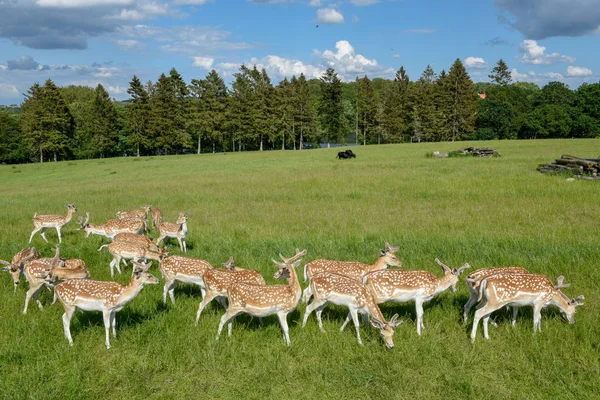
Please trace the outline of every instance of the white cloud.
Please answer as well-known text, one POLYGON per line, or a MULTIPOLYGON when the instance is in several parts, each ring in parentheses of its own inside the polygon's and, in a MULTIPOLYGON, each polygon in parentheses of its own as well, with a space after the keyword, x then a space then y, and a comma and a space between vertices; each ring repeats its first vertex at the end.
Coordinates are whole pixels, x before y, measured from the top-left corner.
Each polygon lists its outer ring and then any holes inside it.
POLYGON ((400 55, 399 54, 395 54, 391 57, 398 59, 400 58, 400 55))
POLYGON ((470 56, 472 57, 467 57, 464 61, 464 65, 469 69, 480 69, 487 68, 488 64, 483 58, 479 57, 474 57, 470 56))
POLYGON ((37 0, 37 4, 42 7, 70 8, 88 7, 101 6, 123 6, 128 5, 133 3, 133 0, 37 0))
POLYGON ((308 4, 309 6, 314 7, 321 7, 322 5, 322 4, 321 0, 310 0, 310 2, 308 4))
POLYGON ((213 1, 214 0, 175 0, 175 4, 186 5, 203 5, 213 1))
POLYGON ((103 85, 109 94, 114 97, 117 97, 126 93, 127 92, 127 88, 118 85, 114 86, 110 85, 104 85, 103 83, 103 85))
POLYGON ((0 70, 5 70, 9 68, 5 65, 0 64, 0 70))
POLYGON ((378 3, 381 1, 379 0, 349 0, 350 3, 356 6, 366 6, 378 3))
POLYGON ((339 24, 344 23, 344 18, 343 14, 336 10, 332 8, 325 8, 317 10, 317 22, 324 24, 339 24))
POLYGON ((118 69, 113 67, 96 67, 95 72, 91 73, 93 77, 103 78, 112 77, 114 73, 118 72, 118 69))
POLYGON ((572 77, 587 77, 593 75, 593 71, 587 68, 574 66, 568 66, 567 69, 567 76, 572 77))
POLYGON ((546 47, 540 45, 534 40, 524 40, 520 46, 520 50, 523 54, 520 60, 523 63, 539 65, 548 65, 554 62, 566 62, 571 63, 575 62, 575 58, 557 53, 545 54, 546 47))
POLYGON ((120 39, 121 40, 116 40, 117 45, 119 46, 121 50, 125 51, 136 50, 140 50, 144 48, 144 44, 136 40, 120 39))
POLYGON ((12 97, 19 94, 19 91, 18 91, 16 86, 9 84, 0 83, 0 97, 12 97))
POLYGON ((211 69, 212 66, 214 62, 214 58, 209 57, 205 57, 198 56, 194 57, 193 56, 193 61, 192 65, 194 66, 203 68, 207 70, 211 69))
POLYGON ((516 69, 512 69, 511 72, 512 81, 531 82, 539 84, 544 84, 550 81, 560 81, 564 80, 564 76, 562 74, 554 72, 538 73, 531 71, 527 73, 519 73, 516 69))

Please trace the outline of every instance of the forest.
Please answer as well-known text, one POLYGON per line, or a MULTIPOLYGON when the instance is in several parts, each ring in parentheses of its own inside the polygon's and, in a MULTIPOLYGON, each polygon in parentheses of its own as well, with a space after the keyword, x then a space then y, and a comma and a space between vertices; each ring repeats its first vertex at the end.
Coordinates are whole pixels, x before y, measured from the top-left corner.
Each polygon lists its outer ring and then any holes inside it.
POLYGON ((448 70, 436 73, 429 65, 414 82, 401 66, 392 80, 365 76, 350 82, 343 82, 333 68, 328 68, 319 79, 308 79, 302 74, 274 85, 265 69, 241 65, 229 87, 217 71, 212 70, 202 79, 185 80, 174 67, 155 81, 142 82, 135 74, 128 85, 129 98, 123 101, 113 100, 101 84, 94 88, 83 86, 58 87, 52 80, 32 84, 19 107, 0 107, 0 163, 39 162, 107 157, 282 149, 303 149, 336 144, 376 144, 410 142, 509 139, 562 138, 591 138, 600 136, 600 83, 584 84, 573 91, 562 82, 550 82, 541 88, 535 83, 513 82, 507 64, 501 59, 489 73, 489 82, 474 83, 461 61, 457 59, 448 70))

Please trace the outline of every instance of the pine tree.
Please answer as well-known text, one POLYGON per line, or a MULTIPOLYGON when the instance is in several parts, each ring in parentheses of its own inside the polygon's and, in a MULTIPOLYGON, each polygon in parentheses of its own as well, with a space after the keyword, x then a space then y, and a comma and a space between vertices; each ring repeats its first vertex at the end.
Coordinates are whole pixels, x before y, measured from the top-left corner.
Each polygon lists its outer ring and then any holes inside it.
POLYGON ((411 117, 413 121, 412 126, 413 135, 411 140, 419 142, 423 140, 430 141, 435 140, 442 126, 443 118, 438 109, 436 96, 438 92, 438 88, 436 84, 437 77, 432 67, 428 65, 417 82, 411 86, 410 94, 412 109, 412 113, 411 117))
POLYGON ((17 114, 2 107, 0 107, 0 162, 5 163, 13 163, 26 161, 27 155, 27 150, 22 140, 21 131, 20 120, 17 114))
POLYGON ((148 130, 150 138, 154 142, 156 149, 162 151, 165 155, 177 150, 178 142, 177 140, 178 128, 174 122, 174 116, 178 111, 180 105, 177 100, 174 86, 169 78, 163 73, 158 80, 153 86, 153 94, 150 98, 149 103, 150 107, 149 114, 149 121, 148 130))
POLYGON ((359 130, 362 134, 363 141, 363 145, 367 145, 367 136, 369 136, 377 130, 375 124, 377 117, 377 105, 373 86, 371 80, 366 76, 363 78, 358 80, 358 91, 357 106, 359 111, 358 114, 358 126, 359 130))
POLYGON ((498 85, 503 86, 509 85, 512 81, 512 77, 507 65, 502 58, 497 63, 497 64, 492 70, 490 75, 488 75, 492 82, 498 85))
POLYGON ((301 73, 294 88, 293 97, 294 103, 294 107, 296 111, 296 118, 299 124, 300 135, 299 138, 299 147, 301 151, 303 148, 305 136, 312 137, 316 130, 316 122, 314 112, 313 101, 309 86, 305 76, 301 73))
POLYGON ((189 129, 196 133, 198 146, 197 153, 200 154, 202 145, 202 138, 206 138, 212 142, 212 152, 216 153, 216 144, 223 145, 225 126, 225 115, 227 103, 227 89, 223 80, 215 70, 211 70, 203 80, 192 79, 190 87, 190 91, 192 95, 192 100, 190 122, 189 129))
MULTIPOLYGON (((274 108, 275 112, 275 126, 276 130, 281 137, 282 150, 285 150, 286 140, 286 136, 292 136, 293 131, 292 126, 294 123, 294 107, 292 103, 293 94, 291 93, 293 89, 292 84, 285 77, 276 87, 274 92, 275 104, 274 108)), ((291 81, 296 82, 295 76, 293 76, 291 81)))
POLYGON ((410 121, 408 94, 410 81, 408 76, 404 67, 400 67, 400 69, 396 72, 395 79, 387 84, 384 90, 383 98, 379 110, 379 116, 381 131, 391 142, 402 142, 405 132, 410 121))
POLYGON ((126 108, 125 117, 125 125, 127 133, 127 140, 130 145, 134 146, 136 154, 139 158, 140 154, 140 148, 151 148, 152 144, 148 136, 149 100, 149 95, 139 79, 134 75, 130 83, 130 87, 127 91, 131 98, 131 104, 126 108))
POLYGON ((181 75, 177 71, 175 68, 171 68, 168 79, 172 85, 172 89, 174 94, 175 100, 171 116, 173 124, 172 141, 171 145, 174 147, 176 153, 186 148, 191 148, 191 137, 187 129, 187 124, 190 105, 188 99, 189 91, 187 86, 181 75))
POLYGON ((343 130, 344 125, 342 120, 344 111, 342 104, 341 82, 334 69, 330 67, 326 71, 320 78, 321 97, 317 108, 322 128, 325 133, 327 143, 329 148, 331 140, 339 140, 343 135, 343 130))
POLYGON ((441 84, 440 89, 443 95, 441 104, 444 104, 443 110, 444 112, 447 130, 449 131, 449 138, 443 137, 440 139, 462 140, 467 139, 471 133, 475 130, 475 126, 477 107, 477 100, 474 89, 474 85, 465 68, 461 60, 456 59, 449 71, 448 75, 440 79, 441 84))
POLYGON ((111 151, 115 148, 116 144, 118 125, 118 115, 109 95, 100 83, 95 90, 95 96, 90 111, 89 132, 92 145, 95 150, 95 155, 99 155, 102 159, 105 155, 110 155, 111 151))
POLYGON ((239 72, 234 74, 235 79, 232 85, 232 93, 228 116, 228 127, 233 132, 232 141, 235 152, 235 144, 237 141, 238 147, 238 151, 242 151, 242 142, 254 136, 256 115, 254 92, 250 75, 251 71, 247 66, 241 64, 239 72))

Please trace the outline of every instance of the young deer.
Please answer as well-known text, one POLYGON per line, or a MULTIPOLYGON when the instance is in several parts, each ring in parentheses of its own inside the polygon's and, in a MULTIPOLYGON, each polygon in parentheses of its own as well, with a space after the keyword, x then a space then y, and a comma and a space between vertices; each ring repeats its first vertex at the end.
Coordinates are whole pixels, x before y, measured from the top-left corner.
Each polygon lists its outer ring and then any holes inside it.
POLYGON ((29 260, 23 264, 23 273, 29 285, 29 288, 26 295, 23 314, 27 314, 28 304, 32 296, 36 301, 39 308, 44 309, 38 298, 39 292, 43 286, 52 287, 47 279, 49 275, 54 267, 60 267, 64 266, 64 261, 60 259, 59 255, 60 249, 58 244, 55 249, 55 254, 54 258, 40 258, 29 260))
POLYGON ((122 285, 116 282, 107 282, 91 280, 70 280, 59 284, 56 288, 56 292, 60 301, 64 305, 65 312, 62 317, 65 336, 72 347, 73 343, 70 330, 70 320, 77 309, 84 311, 102 311, 105 329, 105 339, 106 349, 110 348, 109 329, 111 326, 113 335, 116 339, 116 329, 115 314, 124 307, 126 303, 135 298, 146 284, 158 284, 159 280, 147 271, 152 263, 140 264, 134 261, 134 273, 128 285, 122 285))
POLYGON ((195 284, 199 286, 203 297, 205 296, 203 277, 205 273, 213 268, 211 264, 204 260, 197 259, 179 256, 170 256, 160 260, 160 269, 165 281, 163 296, 165 305, 167 301, 167 292, 173 304, 175 304, 174 291, 179 282, 195 284))
MULTIPOLYGON (((84 261, 80 259, 63 259, 63 265, 54 266, 50 271, 46 279, 47 283, 55 288, 58 283, 73 279, 90 279, 90 273, 84 261)), ((56 303, 57 297, 56 290, 54 290, 54 294, 52 304, 56 303)))
POLYGON ((153 230, 158 230, 159 226, 162 222, 163 218, 163 215, 160 209, 156 208, 154 208, 151 213, 152 217, 152 226, 153 230))
POLYGON ((106 246, 113 257, 113 259, 110 264, 111 277, 114 277, 114 268, 116 267, 117 271, 121 273, 120 264, 122 260, 126 264, 125 260, 132 260, 138 263, 140 259, 149 260, 154 260, 160 262, 161 259, 167 255, 167 248, 162 248, 157 251, 154 251, 148 248, 135 243, 125 242, 115 242, 103 245, 97 250, 100 251, 106 246))
POLYGON ((557 277, 558 283, 555 287, 546 275, 536 274, 523 274, 501 273, 486 277, 480 284, 480 302, 477 307, 475 314, 471 336, 471 341, 475 342, 479 320, 483 317, 484 337, 489 340, 488 329, 489 316, 492 312, 506 305, 519 307, 531 305, 533 310, 534 333, 541 328, 541 310, 551 305, 557 306, 570 324, 574 324, 574 317, 577 307, 583 305, 584 295, 579 296, 571 300, 559 289, 571 286, 563 284, 564 276, 557 277))
POLYGON ((324 272, 330 272, 346 276, 361 282, 364 275, 370 272, 386 269, 388 265, 401 268, 402 264, 398 259, 395 254, 399 249, 399 247, 394 247, 385 242, 385 250, 380 250, 380 255, 374 263, 370 265, 358 262, 350 262, 320 259, 309 262, 304 267, 304 280, 309 280, 309 284, 303 293, 302 298, 303 302, 307 303, 312 295, 311 290, 310 279, 316 274, 324 272))
POLYGON ((35 248, 25 248, 20 251, 14 255, 10 263, 0 259, 0 263, 6 266, 0 269, 0 271, 6 271, 10 273, 13 279, 14 289, 14 293, 16 293, 20 278, 23 272, 23 268, 25 263, 31 260, 40 258, 39 254, 35 248))
POLYGON ((230 257, 227 263, 222 264, 226 269, 210 269, 204 274, 203 278, 205 290, 203 294, 203 298, 199 305, 196 317, 195 324, 197 326, 201 314, 203 310, 212 300, 217 299, 222 305, 226 307, 224 300, 228 297, 228 288, 235 283, 242 282, 258 285, 266 285, 265 280, 258 271, 239 268, 233 265, 233 257, 230 257))
POLYGON ((38 215, 35 212, 33 219, 34 229, 30 236, 29 243, 31 243, 33 236, 39 231, 41 231, 41 235, 47 244, 48 242, 45 236, 45 230, 48 228, 55 228, 58 235, 59 243, 61 243, 61 228, 67 224, 72 218, 73 214, 77 212, 75 205, 71 204, 66 205, 67 209, 67 216, 57 215, 38 215))
POLYGON ((150 205, 141 206, 141 209, 136 209, 127 211, 119 212, 116 213, 118 219, 133 218, 137 218, 145 220, 147 220, 148 214, 152 210, 152 206, 150 205))
POLYGON ((116 219, 110 220, 101 225, 97 225, 89 224, 89 213, 86 213, 86 219, 83 223, 83 218, 79 217, 80 230, 84 230, 84 237, 88 238, 90 234, 95 234, 108 237, 112 240, 118 233, 132 233, 139 234, 143 232, 145 227, 144 223, 141 219, 137 218, 116 219))
POLYGON ((387 348, 391 349, 394 347, 393 338, 394 330, 402 321, 397 321, 398 313, 393 316, 390 322, 386 322, 372 294, 362 283, 354 279, 336 273, 324 272, 313 276, 310 282, 313 295, 313 302, 307 305, 302 326, 304 328, 311 313, 315 310, 320 330, 324 332, 321 316, 323 309, 330 303, 340 306, 348 307, 349 315, 339 331, 343 330, 348 321, 352 318, 355 326, 358 343, 362 345, 359 328, 358 313, 370 316, 372 325, 379 329, 380 333, 387 348))
POLYGON ((301 296, 301 287, 295 269, 302 262, 299 258, 306 254, 306 249, 293 257, 286 259, 279 255, 285 261, 281 263, 273 260, 279 269, 274 275, 274 279, 288 279, 288 285, 260 285, 242 282, 232 284, 228 289, 227 294, 229 303, 226 313, 221 317, 216 338, 218 340, 224 325, 229 322, 228 327, 228 337, 232 332, 232 319, 237 315, 244 312, 254 316, 261 317, 277 314, 283 333, 284 339, 287 345, 291 346, 287 321, 287 315, 296 308, 301 296))
POLYGON ((145 247, 151 251, 158 252, 159 250, 158 246, 149 238, 147 236, 134 233, 122 232, 124 233, 119 233, 114 236, 113 242, 122 242, 135 243, 141 247, 145 247))
POLYGON ((158 228, 159 232, 159 238, 157 238, 156 243, 157 245, 161 243, 165 238, 175 238, 178 240, 181 251, 185 252, 187 251, 186 242, 186 238, 188 230, 187 226, 187 222, 188 216, 184 213, 180 213, 178 219, 176 223, 164 222, 160 223, 158 228))
POLYGON ((466 264, 459 268, 450 268, 438 259, 434 260, 443 270, 445 276, 439 277, 427 271, 385 270, 373 272, 368 274, 363 278, 365 286, 370 290, 377 304, 388 302, 396 302, 400 303, 414 300, 416 309, 417 321, 417 332, 419 336, 424 328, 423 317, 423 303, 428 302, 439 294, 449 289, 454 293, 456 290, 456 285, 459 277, 465 269, 470 268, 470 264, 466 264))
MULTIPOLYGON (((478 301, 480 294, 479 290, 481 281, 490 276, 500 273, 505 273, 528 274, 528 270, 522 267, 493 267, 491 268, 485 268, 479 269, 467 275, 465 280, 470 296, 467 302, 464 306, 463 319, 464 323, 467 323, 469 313, 471 309, 478 301)), ((513 307, 513 327, 516 322, 516 318, 518 311, 518 307, 513 307)), ((492 319, 492 325, 497 326, 496 324, 492 319)))

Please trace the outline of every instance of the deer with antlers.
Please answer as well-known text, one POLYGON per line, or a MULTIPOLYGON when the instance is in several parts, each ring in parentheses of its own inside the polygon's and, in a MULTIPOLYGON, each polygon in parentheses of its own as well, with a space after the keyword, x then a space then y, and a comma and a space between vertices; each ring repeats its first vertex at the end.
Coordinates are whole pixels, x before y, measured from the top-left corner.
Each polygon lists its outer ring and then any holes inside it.
POLYGON ((65 310, 62 317, 65 336, 72 347, 73 343, 70 330, 70 320, 77 309, 84 311, 102 311, 105 329, 105 340, 106 348, 110 349, 109 329, 112 328, 113 337, 116 338, 116 313, 122 309, 127 303, 137 296, 144 286, 148 284, 159 284, 158 279, 148 272, 151 263, 141 264, 134 261, 134 273, 129 283, 125 285, 114 282, 109 282, 90 280, 70 280, 59 284, 56 288, 57 295, 65 310))
POLYGON ((10 273, 13 279, 14 289, 15 294, 18 286, 20 282, 20 278, 23 273, 24 264, 29 261, 35 259, 39 259, 40 255, 35 248, 24 248, 12 257, 11 263, 0 259, 0 263, 6 266, 0 269, 0 271, 5 271, 10 273))
POLYGON ((61 230, 65 225, 71 221, 73 214, 77 212, 75 205, 71 204, 66 205, 67 209, 67 216, 59 215, 38 215, 35 212, 33 219, 34 229, 30 236, 29 243, 31 243, 33 237, 36 233, 41 231, 41 235, 47 244, 49 242, 45 236, 45 230, 48 228, 55 228, 57 232, 58 236, 59 243, 61 243, 61 230))
MULTIPOLYGON (((467 275, 465 280, 470 296, 467 302, 464 306, 463 319, 464 323, 467 323, 469 313, 472 308, 478 301, 480 295, 479 290, 481 281, 490 276, 500 273, 529 274, 529 272, 526 268, 520 267, 493 267, 491 268, 485 268, 479 269, 467 275)), ((518 312, 518 307, 513 307, 513 326, 515 326, 518 312)), ((493 326, 497 326, 498 325, 492 320, 490 321, 493 326)))
POLYGON ((130 233, 141 234, 144 230, 145 226, 144 221, 138 218, 115 219, 107 221, 106 223, 99 225, 89 224, 89 211, 86 215, 85 223, 82 217, 79 217, 80 228, 77 230, 84 230, 84 238, 88 238, 90 234, 95 234, 107 237, 112 240, 118 233, 130 233))
POLYGON ((159 251, 159 247, 147 236, 134 233, 122 232, 124 233, 119 233, 114 236, 113 242, 126 242, 138 245, 138 246, 147 248, 152 251, 157 252, 159 251))
POLYGON ((159 262, 162 258, 167 256, 167 248, 161 248, 156 251, 147 247, 141 246, 136 243, 126 242, 115 242, 103 245, 97 250, 100 251, 107 246, 109 253, 114 257, 110 264, 111 277, 114 277, 114 268, 116 267, 117 271, 121 274, 120 264, 122 261, 126 264, 125 260, 132 260, 138 263, 140 259, 149 260, 153 260, 159 262))
POLYGON ((163 219, 163 215, 160 209, 156 208, 153 208, 151 213, 152 217, 152 226, 153 230, 158 230, 159 225, 162 223, 163 219))
POLYGON ((152 210, 152 205, 145 205, 140 207, 142 209, 137 209, 126 211, 116 213, 118 219, 137 218, 144 222, 144 228, 146 232, 148 231, 147 222, 148 217, 148 213, 152 210))
POLYGON ((32 296, 36 301, 39 308, 43 310, 43 306, 38 298, 39 293, 43 286, 51 287, 51 286, 47 279, 53 268, 60 266, 64 266, 64 261, 59 258, 60 247, 56 245, 54 258, 42 258, 30 259, 23 264, 23 274, 28 282, 29 288, 26 295, 23 314, 27 314, 28 304, 32 296))
POLYGON ((541 310, 551 305, 558 307, 570 324, 574 324, 574 316, 578 306, 582 306, 584 299, 583 295, 570 299, 559 289, 569 287, 571 284, 564 284, 564 276, 559 276, 557 286, 551 282, 547 276, 539 274, 523 274, 499 273, 486 278, 480 283, 480 302, 476 309, 471 336, 471 342, 475 341, 479 322, 483 317, 484 337, 489 340, 488 327, 488 321, 492 312, 506 305, 521 307, 531 305, 533 309, 534 332, 541 330, 541 310))
POLYGON ((421 330, 424 329, 423 316, 423 303, 427 302, 448 289, 455 293, 459 277, 465 269, 470 268, 468 263, 459 268, 451 268, 446 265, 436 258, 435 261, 442 269, 444 274, 441 278, 428 271, 386 270, 373 272, 368 274, 363 278, 365 286, 370 290, 377 304, 388 302, 396 302, 400 303, 414 300, 415 304, 417 320, 417 334, 421 336, 421 330))
POLYGON ((175 238, 178 240, 181 251, 185 252, 187 251, 186 242, 186 238, 188 230, 187 225, 188 216, 183 212, 179 214, 179 217, 176 223, 164 222, 160 223, 158 228, 159 232, 159 236, 156 241, 157 245, 161 243, 164 239, 169 238, 175 238))
POLYGON ((163 296, 165 305, 167 301, 167 292, 173 304, 175 304, 174 291, 179 282, 199 285, 203 298, 205 294, 203 278, 206 272, 214 268, 211 264, 204 260, 197 259, 175 255, 164 258, 160 261, 160 269, 165 281, 163 296))
MULTIPOLYGON (((222 305, 226 307, 225 300, 228 295, 228 288, 235 283, 242 282, 258 285, 266 285, 265 280, 258 271, 245 269, 234 266, 233 257, 230 257, 226 263, 222 264, 226 269, 210 269, 204 273, 203 279, 205 291, 202 300, 199 305, 196 317, 195 324, 197 326, 201 314, 203 310, 212 300, 217 299, 222 305)), ((301 252, 297 248, 297 253, 301 252)))
POLYGON ((232 332, 232 319, 237 315, 244 312, 254 316, 261 317, 277 314, 283 333, 284 339, 287 345, 291 346, 287 321, 287 315, 297 307, 302 291, 295 269, 301 262, 300 257, 306 254, 306 249, 290 258, 285 258, 280 254, 284 262, 272 261, 277 265, 278 269, 274 275, 274 279, 288 279, 288 285, 260 285, 242 282, 234 283, 228 288, 227 295, 229 303, 226 313, 221 317, 216 338, 218 342, 224 324, 228 323, 228 337, 232 332))
POLYGON ((304 280, 309 280, 309 285, 304 291, 302 297, 303 302, 307 303, 312 295, 310 281, 313 276, 319 273, 326 272, 331 272, 346 276, 361 282, 364 275, 371 272, 386 269, 388 266, 401 267, 402 263, 398 259, 395 254, 401 248, 391 246, 387 241, 385 244, 385 250, 380 250, 380 255, 373 264, 368 264, 357 262, 351 262, 322 259, 314 260, 304 265, 304 280))
POLYGON ((313 295, 313 301, 307 305, 303 319, 302 327, 304 328, 311 313, 315 310, 320 331, 324 332, 321 316, 323 309, 330 303, 349 308, 349 315, 339 332, 341 332, 351 317, 355 326, 358 343, 362 346, 358 317, 358 313, 370 316, 371 324, 380 331, 381 336, 387 348, 392 349, 394 345, 393 340, 394 329, 402 322, 397 320, 398 314, 393 316, 390 322, 386 322, 372 294, 362 283, 354 279, 333 272, 323 272, 312 276, 310 281, 311 291, 313 295))

